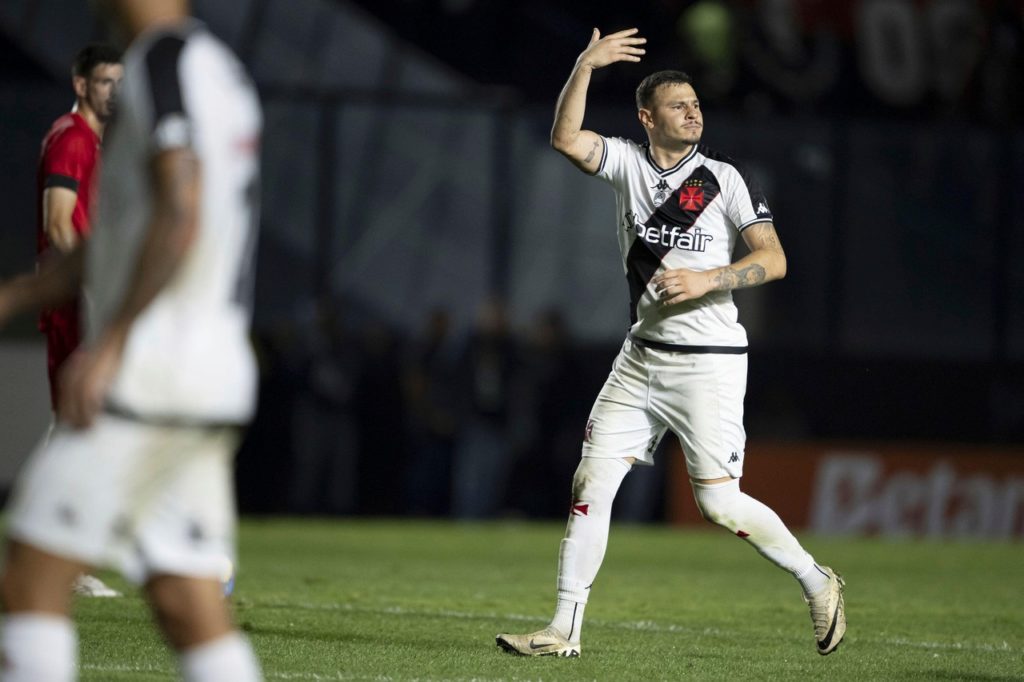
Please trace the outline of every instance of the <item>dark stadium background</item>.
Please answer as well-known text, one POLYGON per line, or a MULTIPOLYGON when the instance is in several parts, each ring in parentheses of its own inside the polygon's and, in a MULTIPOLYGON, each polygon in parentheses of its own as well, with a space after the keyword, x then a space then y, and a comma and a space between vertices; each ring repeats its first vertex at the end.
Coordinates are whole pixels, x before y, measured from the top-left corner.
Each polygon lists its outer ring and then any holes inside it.
MULTIPOLYGON (((607 32, 636 25, 650 41, 644 64, 611 66, 594 75, 586 124, 602 133, 640 138, 631 93, 644 74, 662 67, 691 71, 706 111, 706 142, 749 164, 766 186, 790 266, 786 280, 736 295, 752 342, 746 424, 751 441, 934 443, 1018 448, 1024 439, 1024 27, 1024 3, 1016 1, 878 3, 867 0, 576 2, 481 0, 328 1, 324 0, 195 0, 194 10, 241 55, 258 83, 265 105, 264 205, 254 337, 264 369, 259 412, 239 455, 239 497, 244 512, 562 517, 588 409, 626 330, 628 300, 612 228, 612 192, 578 173, 545 145, 555 98, 594 25, 607 32)), ((101 34, 85 3, 53 0, 6 0, 0 8, 0 131, 4 152, 1 182, 0 276, 32 267, 34 247, 34 174, 39 142, 51 121, 72 104, 66 67, 74 50, 101 34)), ((666 515, 665 466, 635 474, 617 504, 622 518, 656 520, 666 515)), ((6 336, 36 340, 30 318, 6 336)))

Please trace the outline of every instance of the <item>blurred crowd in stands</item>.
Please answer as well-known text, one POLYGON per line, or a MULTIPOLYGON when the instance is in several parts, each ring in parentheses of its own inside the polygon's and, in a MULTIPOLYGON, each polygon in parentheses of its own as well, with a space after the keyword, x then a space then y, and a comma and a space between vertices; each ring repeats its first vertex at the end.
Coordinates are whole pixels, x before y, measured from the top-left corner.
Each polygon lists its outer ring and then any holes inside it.
MULTIPOLYGON (((353 323, 342 302, 332 299, 314 303, 306 314, 278 325, 256 338, 262 369, 260 411, 239 453, 239 500, 243 511, 312 514, 360 514, 442 516, 475 519, 505 516, 562 517, 568 508, 569 483, 578 461, 589 408, 616 349, 589 349, 572 344, 559 311, 541 313, 525 334, 513 334, 503 302, 494 299, 483 306, 470 333, 455 335, 450 314, 442 308, 428 312, 420 335, 406 340, 381 322, 353 323)), ((635 495, 625 492, 624 515, 644 521, 660 513, 657 475, 644 474, 635 495)))
POLYGON ((649 40, 643 64, 603 71, 594 78, 604 84, 593 91, 592 102, 635 85, 647 72, 663 68, 681 68, 693 74, 703 101, 749 114, 796 113, 970 120, 995 125, 1012 125, 1024 118, 1024 91, 1018 85, 1024 62, 1024 1, 1011 0, 655 0, 640 3, 587 1, 547 2, 540 0, 417 0, 387 3, 358 0, 363 7, 393 27, 404 38, 416 43, 480 82, 513 86, 528 99, 549 103, 560 89, 565 71, 585 45, 594 26, 606 33, 636 25, 649 40))

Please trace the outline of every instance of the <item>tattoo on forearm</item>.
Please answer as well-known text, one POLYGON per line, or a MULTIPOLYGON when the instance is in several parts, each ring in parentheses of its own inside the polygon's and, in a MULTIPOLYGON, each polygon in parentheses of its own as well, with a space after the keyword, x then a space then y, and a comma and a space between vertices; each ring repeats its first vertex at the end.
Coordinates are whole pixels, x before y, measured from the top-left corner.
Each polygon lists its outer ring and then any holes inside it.
POLYGON ((737 270, 733 267, 729 267, 714 277, 714 288, 718 290, 730 290, 755 286, 766 282, 766 272, 763 266, 757 264, 753 264, 737 270))
POLYGON ((599 141, 595 140, 593 144, 592 148, 587 156, 585 157, 584 162, 588 163, 592 162, 596 154, 597 150, 599 146, 599 141))

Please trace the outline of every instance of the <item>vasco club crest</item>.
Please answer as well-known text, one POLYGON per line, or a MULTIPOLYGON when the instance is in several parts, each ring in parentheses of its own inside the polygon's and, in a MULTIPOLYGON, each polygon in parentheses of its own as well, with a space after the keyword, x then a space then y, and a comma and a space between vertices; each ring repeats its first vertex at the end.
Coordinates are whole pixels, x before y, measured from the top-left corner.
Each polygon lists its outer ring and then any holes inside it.
POLYGON ((679 204, 680 208, 690 211, 696 211, 703 208, 705 199, 703 187, 704 179, 692 178, 685 181, 680 188, 679 195, 679 204))

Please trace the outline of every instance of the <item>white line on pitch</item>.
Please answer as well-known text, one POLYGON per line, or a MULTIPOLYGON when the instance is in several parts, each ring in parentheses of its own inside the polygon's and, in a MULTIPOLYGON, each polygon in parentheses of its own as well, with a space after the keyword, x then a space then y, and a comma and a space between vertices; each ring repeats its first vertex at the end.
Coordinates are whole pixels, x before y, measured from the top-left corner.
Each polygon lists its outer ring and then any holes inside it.
MULTIPOLYGON (((394 615, 451 618, 456 619, 535 622, 543 624, 543 618, 518 614, 476 613, 445 609, 413 609, 399 606, 373 607, 350 604, 260 602, 251 602, 254 607, 285 608, 318 611, 342 611, 394 615)), ((1019 650, 1005 641, 997 644, 981 642, 939 642, 919 641, 898 637, 856 636, 856 640, 905 647, 945 650, 973 650, 991 652, 1015 652, 1019 650)), ((675 624, 664 624, 651 621, 607 621, 590 618, 587 625, 616 629, 715 636, 724 634, 720 629, 711 627, 699 628, 675 624)))

